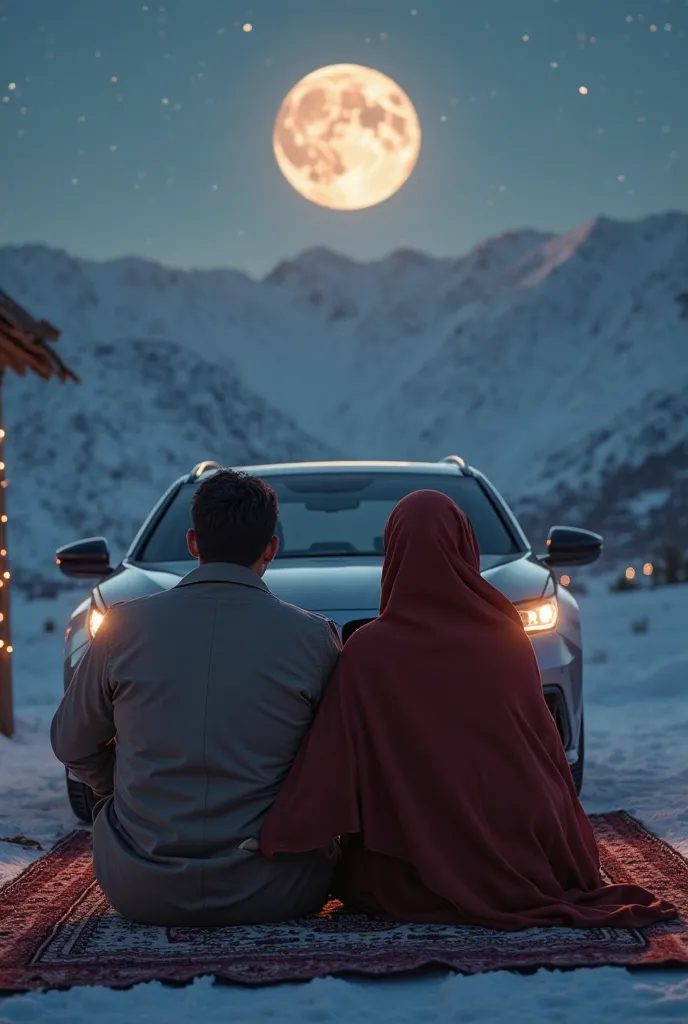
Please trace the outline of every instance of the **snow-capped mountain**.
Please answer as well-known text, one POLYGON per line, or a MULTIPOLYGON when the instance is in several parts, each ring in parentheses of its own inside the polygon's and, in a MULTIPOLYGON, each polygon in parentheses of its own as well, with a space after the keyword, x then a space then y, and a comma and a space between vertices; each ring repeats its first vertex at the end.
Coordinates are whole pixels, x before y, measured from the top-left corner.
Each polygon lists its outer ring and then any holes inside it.
MULTIPOLYGON (((323 249, 311 250, 276 267, 262 282, 232 270, 183 272, 133 258, 95 264, 35 245, 0 249, 0 285, 35 314, 50 319, 63 330, 62 353, 82 373, 84 384, 72 388, 68 404, 59 385, 9 379, 6 387, 15 490, 10 493, 29 538, 41 534, 44 514, 21 495, 50 490, 50 521, 74 534, 104 530, 117 519, 117 541, 128 539, 131 525, 172 475, 205 456, 235 461, 310 457, 324 451, 369 458, 437 458, 453 450, 486 471, 527 519, 538 541, 553 517, 608 530, 607 549, 620 554, 672 538, 688 545, 685 480, 688 431, 684 398, 688 375, 688 214, 668 213, 631 224, 599 219, 558 237, 525 230, 486 241, 461 259, 436 259, 407 249, 365 264, 323 249), (41 446, 56 453, 50 465, 39 466, 41 446), (142 485, 139 465, 158 466, 142 485), (37 467, 19 479, 18 463, 37 467)), ((21 542, 22 562, 39 563, 21 542)))
POLYGON ((18 585, 32 591, 39 582, 55 577, 54 551, 60 545, 84 536, 105 535, 116 557, 121 556, 148 512, 174 480, 206 457, 228 465, 332 457, 333 451, 305 433, 293 421, 243 385, 231 368, 215 365, 171 342, 130 340, 117 342, 98 342, 69 349, 70 363, 84 383, 47 384, 38 378, 13 379, 5 386, 11 554, 18 585))

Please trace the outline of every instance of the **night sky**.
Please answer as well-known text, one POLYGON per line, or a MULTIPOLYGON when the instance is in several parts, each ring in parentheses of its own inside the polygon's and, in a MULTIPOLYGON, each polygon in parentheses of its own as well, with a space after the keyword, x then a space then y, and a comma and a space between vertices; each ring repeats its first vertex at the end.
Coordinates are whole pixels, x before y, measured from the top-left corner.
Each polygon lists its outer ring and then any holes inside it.
POLYGON ((600 214, 629 219, 668 209, 688 209, 688 0, 254 0, 250 6, 230 0, 0 0, 0 243, 43 242, 81 256, 101 258, 138 254, 179 267, 236 266, 258 276, 308 246, 324 245, 360 258, 378 257, 402 245, 441 255, 458 255, 487 236, 524 225, 559 232, 600 214), (304 201, 281 176, 272 153, 272 124, 283 97, 299 78, 321 65, 341 62, 371 65, 394 78, 415 104, 424 131, 422 155, 413 176, 396 196, 377 207, 352 213, 332 212, 304 201))

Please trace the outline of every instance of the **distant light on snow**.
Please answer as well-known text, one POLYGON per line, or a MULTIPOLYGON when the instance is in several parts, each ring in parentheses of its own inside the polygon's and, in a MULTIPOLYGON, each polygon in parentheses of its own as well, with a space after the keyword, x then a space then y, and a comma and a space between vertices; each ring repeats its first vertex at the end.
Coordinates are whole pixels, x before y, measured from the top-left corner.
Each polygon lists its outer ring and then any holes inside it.
POLYGON ((555 69, 559 68, 559 63, 556 61, 551 61, 549 66, 551 67, 549 68, 555 69))
POLYGON ((169 98, 165 97, 161 99, 162 106, 163 105, 168 105, 169 103, 169 98))
POLYGON ((617 177, 617 181, 621 183, 625 182, 626 178, 625 179, 625 175, 618 175, 617 177))
POLYGON ((633 567, 629 566, 625 571, 625 578, 629 581, 633 580, 636 576, 636 572, 633 567))
POLYGON ((581 85, 578 90, 578 92, 582 95, 587 95, 589 91, 587 86, 583 85, 581 85))
POLYGON ((664 31, 667 32, 671 32, 673 27, 671 23, 668 22, 664 24, 664 31))
POLYGON ((118 76, 114 75, 112 76, 111 77, 111 82, 113 83, 117 83, 118 81, 118 76))
POLYGON ((648 577, 652 575, 654 571, 654 565, 650 562, 646 562, 643 566, 643 574, 648 577))
POLYGON ((524 34, 522 37, 522 41, 527 43, 528 42, 530 41, 530 37, 528 34, 524 34))
POLYGON ((73 186, 74 185, 78 185, 79 181, 79 179, 77 178, 72 178, 71 182, 73 186))
POLYGON ((650 25, 650 32, 654 33, 658 31, 658 26, 654 23, 650 25))
POLYGON ((16 88, 16 84, 15 82, 11 82, 8 84, 8 88, 10 91, 14 91, 16 88))
POLYGON ((247 33, 251 32, 253 27, 251 23, 246 23, 242 25, 243 32, 247 33))

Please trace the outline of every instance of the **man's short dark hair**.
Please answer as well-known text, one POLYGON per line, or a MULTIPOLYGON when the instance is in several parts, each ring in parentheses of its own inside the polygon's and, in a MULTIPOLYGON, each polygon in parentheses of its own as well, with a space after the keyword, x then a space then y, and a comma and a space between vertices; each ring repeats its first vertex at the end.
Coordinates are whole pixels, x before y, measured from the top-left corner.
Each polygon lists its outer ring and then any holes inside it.
POLYGON ((275 492, 262 480, 257 477, 230 469, 222 469, 202 482, 192 498, 191 519, 201 560, 205 562, 227 562, 249 567, 257 562, 275 533, 278 513, 278 504, 275 492))

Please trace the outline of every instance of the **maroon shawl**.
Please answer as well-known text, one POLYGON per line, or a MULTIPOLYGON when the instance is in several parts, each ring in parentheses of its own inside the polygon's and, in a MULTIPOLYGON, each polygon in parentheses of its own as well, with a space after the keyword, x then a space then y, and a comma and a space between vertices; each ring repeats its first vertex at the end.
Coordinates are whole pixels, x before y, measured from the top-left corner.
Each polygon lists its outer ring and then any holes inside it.
POLYGON ((467 516, 446 496, 434 491, 417 491, 398 502, 386 526, 380 618, 356 631, 347 643, 312 728, 264 826, 260 845, 264 855, 321 848, 336 836, 348 837, 348 896, 356 906, 400 920, 452 922, 513 930, 534 926, 639 927, 676 915, 673 907, 638 886, 602 884, 595 837, 577 796, 556 726, 546 705, 534 651, 513 605, 480 575, 477 540, 467 516))

